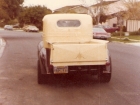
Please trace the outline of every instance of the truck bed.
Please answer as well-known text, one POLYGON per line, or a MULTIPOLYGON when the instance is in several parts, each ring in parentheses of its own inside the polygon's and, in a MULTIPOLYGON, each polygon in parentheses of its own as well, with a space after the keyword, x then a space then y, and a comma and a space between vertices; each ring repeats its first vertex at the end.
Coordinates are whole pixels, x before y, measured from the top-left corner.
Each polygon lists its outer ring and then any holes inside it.
POLYGON ((98 43, 94 41, 89 41, 91 42, 77 43, 54 43, 50 46, 52 47, 51 50, 51 57, 50 61, 52 65, 56 66, 77 65, 103 65, 105 64, 107 59, 108 59, 107 44, 102 42, 98 42, 98 43))

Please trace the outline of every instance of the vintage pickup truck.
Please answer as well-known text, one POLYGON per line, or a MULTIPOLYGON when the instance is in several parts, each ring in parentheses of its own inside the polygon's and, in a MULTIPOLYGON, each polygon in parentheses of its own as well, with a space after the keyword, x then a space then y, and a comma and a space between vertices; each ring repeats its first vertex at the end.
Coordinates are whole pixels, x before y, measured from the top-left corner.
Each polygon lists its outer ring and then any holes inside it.
POLYGON ((96 74, 100 82, 109 82, 111 78, 111 59, 107 46, 108 41, 103 40, 93 39, 93 30, 92 19, 90 15, 82 14, 52 14, 44 16, 43 21, 43 30, 42 39, 43 39, 38 45, 38 83, 41 84, 44 82, 44 77, 46 80, 51 76, 61 74, 68 74, 74 72, 81 72, 85 73, 96 74))

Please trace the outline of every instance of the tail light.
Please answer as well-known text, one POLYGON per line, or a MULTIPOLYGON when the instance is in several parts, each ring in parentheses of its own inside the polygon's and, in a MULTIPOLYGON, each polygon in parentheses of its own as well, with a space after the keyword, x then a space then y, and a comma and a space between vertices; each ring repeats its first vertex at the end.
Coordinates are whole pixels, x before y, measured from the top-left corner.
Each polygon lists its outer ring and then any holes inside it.
POLYGON ((110 60, 108 58, 106 61, 106 66, 109 66, 110 64, 110 60))

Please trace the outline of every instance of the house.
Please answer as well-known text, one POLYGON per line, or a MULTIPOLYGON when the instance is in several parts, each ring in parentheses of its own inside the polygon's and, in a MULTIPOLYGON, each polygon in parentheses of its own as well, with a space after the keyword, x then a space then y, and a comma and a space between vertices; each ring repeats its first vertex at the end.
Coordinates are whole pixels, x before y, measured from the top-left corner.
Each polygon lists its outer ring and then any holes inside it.
POLYGON ((136 20, 132 19, 134 20, 128 19, 130 20, 126 20, 125 24, 127 27, 127 31, 131 32, 138 31, 140 28, 140 20, 136 20))
MULTIPOLYGON (((103 5, 102 8, 103 13, 109 17, 110 17, 105 23, 101 23, 103 24, 111 26, 120 25, 126 26, 126 30, 129 32, 138 31, 140 28, 140 12, 139 8, 140 6, 140 2, 133 1, 135 2, 131 3, 133 2, 124 2, 119 0, 119 1, 112 2, 104 4, 101 5, 103 5), (128 18, 124 19, 126 18, 122 18, 122 17, 125 13, 126 17, 128 14, 128 18), (128 8, 131 8, 131 10, 128 10, 128 8)), ((94 13, 98 14, 98 13, 100 10, 99 6, 102 4, 95 4, 97 5, 93 5, 92 8, 93 11, 97 11, 95 12, 94 13)))
POLYGON ((129 9, 130 10, 126 12, 129 14, 129 15, 126 20, 125 23, 125 24, 127 27, 127 31, 131 32, 134 31, 138 31, 140 28, 140 11, 139 6, 140 8, 140 3, 138 0, 136 3, 136 1, 132 3, 128 5, 127 5, 129 9))
POLYGON ((88 11, 89 10, 85 7, 80 5, 77 5, 73 6, 66 6, 55 10, 54 13, 75 13, 86 14, 88 11))
POLYGON ((89 7, 87 7, 80 5, 68 6, 60 8, 55 10, 54 13, 77 13, 88 14, 92 16, 93 17, 95 17, 99 15, 100 13, 101 12, 108 16, 108 18, 105 23, 102 23, 102 24, 111 26, 122 25, 127 27, 127 31, 135 31, 139 29, 140 27, 140 18, 138 19, 136 19, 132 18, 132 17, 126 20, 123 17, 122 19, 122 14, 124 14, 127 10, 128 12, 128 9, 126 5, 123 1, 119 0, 115 1, 104 1, 101 3, 96 4, 89 7))
MULTIPOLYGON (((55 10, 54 13, 75 13, 88 14, 92 16, 93 17, 95 17, 99 15, 101 10, 101 6, 102 7, 102 11, 107 14, 104 15, 110 15, 115 13, 112 11, 108 11, 111 10, 112 10, 112 5, 115 5, 116 2, 116 6, 119 4, 118 1, 103 1, 102 4, 100 3, 87 7, 81 5, 67 6, 60 8, 55 10)), ((107 20, 107 22, 103 24, 105 24, 110 26, 114 26, 112 25, 117 24, 117 20, 116 16, 114 16, 107 20)), ((117 10, 116 12, 118 12, 117 10)))
POLYGON ((99 12, 100 12, 106 15, 107 17, 108 15, 108 18, 105 23, 101 23, 103 24, 111 26, 122 25, 123 23, 123 21, 120 15, 120 13, 127 10, 128 9, 124 6, 124 2, 123 2, 119 0, 120 1, 114 1, 104 2, 101 4, 97 4, 92 6, 93 11, 96 11, 93 13, 99 14, 99 12))

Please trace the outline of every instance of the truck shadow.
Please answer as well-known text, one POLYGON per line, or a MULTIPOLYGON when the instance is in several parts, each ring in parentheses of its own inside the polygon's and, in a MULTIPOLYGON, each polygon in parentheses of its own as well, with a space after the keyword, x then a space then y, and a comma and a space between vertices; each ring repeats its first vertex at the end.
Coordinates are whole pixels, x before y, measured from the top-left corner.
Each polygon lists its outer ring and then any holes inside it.
POLYGON ((101 83, 99 82, 97 77, 96 75, 84 74, 76 74, 72 75, 74 74, 70 74, 68 75, 57 75, 50 77, 48 77, 44 78, 43 85, 48 85, 54 87, 81 87, 88 86, 92 86, 96 84, 97 84, 101 83))

